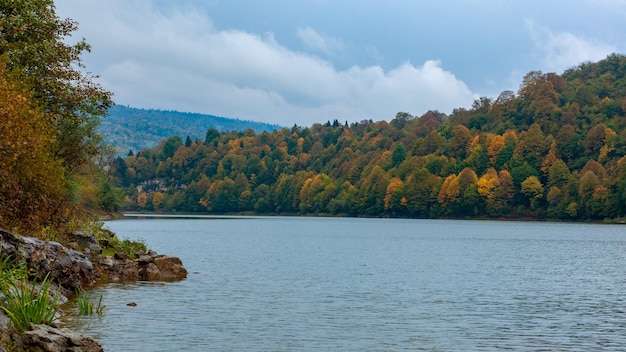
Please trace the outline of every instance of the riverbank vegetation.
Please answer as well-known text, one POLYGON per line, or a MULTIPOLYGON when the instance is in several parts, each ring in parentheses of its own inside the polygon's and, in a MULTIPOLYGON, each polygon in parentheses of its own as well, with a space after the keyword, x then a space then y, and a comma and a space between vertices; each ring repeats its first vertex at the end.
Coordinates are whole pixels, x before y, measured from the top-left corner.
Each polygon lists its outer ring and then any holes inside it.
POLYGON ((89 188, 86 182, 81 183, 89 166, 100 152, 102 138, 96 130, 101 117, 105 115, 112 103, 111 94, 95 82, 95 77, 82 71, 81 54, 91 49, 84 39, 72 45, 66 44, 66 40, 77 27, 76 23, 68 19, 60 19, 55 15, 53 0, 38 0, 18 1, 8 0, 0 2, 0 132, 3 138, 0 148, 0 226, 26 233, 38 233, 43 228, 61 229, 81 212, 80 201, 81 188, 89 188))
POLYGON ((41 283, 29 282, 27 276, 17 276, 11 278, 1 289, 4 299, 3 303, 1 307, 5 314, 9 317, 12 327, 20 332, 28 331, 31 324, 40 324, 51 325, 59 318, 57 315, 58 311, 57 304, 60 294, 59 289, 53 292, 51 289, 52 279, 47 276, 41 283))
POLYGON ((130 197, 124 209, 163 212, 293 214, 322 214, 360 216, 441 217, 470 217, 587 220, 623 218, 626 211, 626 56, 613 53, 598 63, 583 63, 560 74, 534 71, 527 74, 517 92, 504 91, 495 99, 483 97, 476 100, 470 109, 457 108, 449 115, 432 110, 419 117, 401 112, 388 122, 367 120, 349 124, 337 119, 308 127, 297 126, 258 134, 253 131, 224 133, 209 128, 203 140, 172 136, 153 149, 146 149, 112 161, 108 170, 116 186, 125 188, 130 197))
POLYGON ((101 299, 94 300, 82 290, 101 281, 178 280, 186 278, 187 272, 179 258, 159 254, 148 250, 144 242, 118 238, 96 221, 103 211, 116 211, 125 198, 124 191, 109 184, 104 166, 110 157, 112 148, 103 144, 97 127, 112 105, 112 94, 96 83, 96 77, 84 72, 80 56, 91 48, 83 39, 72 45, 68 43, 77 23, 56 17, 53 0, 2 0, 0 4, 0 154, 0 234, 2 245, 0 256, 0 350, 69 350, 102 351, 101 346, 90 337, 52 327, 63 315, 58 305, 67 299, 66 295, 76 292, 76 308, 69 311, 80 315, 105 314, 106 308, 101 299))
MULTIPOLYGON (((111 94, 95 82, 95 77, 82 71, 80 55, 91 48, 83 39, 72 45, 66 43, 77 25, 74 21, 57 18, 52 0, 0 0, 0 137, 0 230, 9 230, 15 234, 32 236, 47 240, 66 242, 68 233, 94 225, 85 205, 90 196, 104 199, 98 185, 104 174, 97 169, 97 157, 102 151, 102 139, 96 128, 112 103, 111 94)), ((3 236, 0 271, 1 312, 10 320, 9 331, 5 325, 0 326, 0 345, 9 350, 27 349, 14 334, 26 332, 38 324, 52 325, 61 317, 58 305, 63 290, 68 288, 62 285, 63 279, 58 272, 52 273, 51 266, 34 268, 33 263, 48 255, 42 252, 27 258, 8 253, 10 246, 3 236)), ((33 248, 20 248, 22 256, 33 248)), ((101 301, 95 309, 103 313, 103 305, 101 301)))

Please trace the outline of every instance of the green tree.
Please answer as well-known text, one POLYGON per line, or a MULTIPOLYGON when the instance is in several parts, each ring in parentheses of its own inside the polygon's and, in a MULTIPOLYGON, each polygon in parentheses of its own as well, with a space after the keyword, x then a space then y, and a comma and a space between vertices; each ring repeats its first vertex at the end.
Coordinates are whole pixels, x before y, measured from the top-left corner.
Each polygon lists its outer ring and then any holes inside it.
POLYGON ((565 196, 560 188, 556 186, 551 186, 547 194, 546 199, 548 203, 547 213, 549 217, 554 218, 562 218, 566 217, 566 207, 565 196))
POLYGON ((422 217, 427 217, 435 215, 435 208, 437 204, 437 199, 438 193, 442 185, 442 178, 433 174, 427 169, 423 167, 414 170, 408 178, 404 188, 405 188, 406 197, 408 211, 411 216, 422 217))
POLYGON ((393 168, 399 165, 406 159, 407 155, 406 147, 405 147, 403 143, 399 143, 397 144, 396 144, 392 152, 391 159, 393 168))
POLYGON ((106 210, 116 212, 124 205, 125 199, 126 194, 122 188, 114 187, 108 182, 104 182, 101 187, 99 194, 99 203, 100 207, 106 210))
POLYGON ((590 129, 584 141, 584 144, 586 148, 588 153, 592 154, 599 153, 600 149, 605 143, 605 137, 607 128, 605 124, 600 123, 590 129))
POLYGON ((355 201, 358 209, 361 213, 370 215, 377 214, 382 214, 384 211, 384 200, 386 193, 389 180, 388 176, 380 166, 376 165, 363 181, 359 190, 355 201))
POLYGON ((418 140, 418 142, 415 146, 413 152, 414 155, 426 155, 441 152, 446 144, 446 139, 442 136, 435 130, 429 132, 427 136, 422 139, 418 140))
POLYGON ((626 213, 626 156, 619 158, 617 165, 617 170, 616 185, 617 193, 616 191, 617 203, 617 216, 624 216, 626 213))
POLYGON ((57 160, 61 161, 66 170, 73 171, 98 153, 102 138, 97 129, 101 117, 105 116, 112 103, 111 94, 95 82, 96 77, 84 72, 81 57, 82 53, 91 49, 84 39, 73 45, 67 44, 67 39, 77 28, 77 23, 68 19, 59 19, 56 14, 53 0, 5 0, 0 2, 0 53, 9 59, 7 66, 10 70, 19 71, 33 83, 34 99, 42 101, 44 110, 53 120, 56 142, 53 147, 57 160))
POLYGON ((352 210, 354 205, 354 200, 358 191, 353 185, 346 181, 336 189, 337 192, 335 197, 331 199, 327 207, 329 212, 333 214, 353 214, 352 210))
POLYGON ((514 183, 510 173, 506 170, 501 170, 498 174, 498 180, 494 189, 492 198, 487 200, 487 213, 491 215, 498 216, 504 215, 510 210, 511 202, 514 196, 514 183))
POLYGON ((207 208, 207 210, 213 213, 224 213, 236 211, 238 210, 239 198, 240 195, 236 193, 234 181, 227 177, 222 180, 217 181, 211 184, 210 188, 200 202, 207 208))
POLYGON ((209 128, 206 133, 205 136, 205 142, 204 140, 205 145, 210 145, 217 146, 217 141, 220 137, 220 133, 217 129, 213 128, 209 128))
POLYGON ((164 160, 173 156, 176 151, 177 151, 179 147, 183 145, 182 139, 178 136, 174 136, 169 138, 164 142, 162 147, 163 159, 164 160))
POLYGON ((565 163, 561 159, 557 159, 548 170, 548 179, 547 183, 548 187, 554 187, 552 186, 560 187, 564 186, 568 181, 571 174, 569 169, 565 163))

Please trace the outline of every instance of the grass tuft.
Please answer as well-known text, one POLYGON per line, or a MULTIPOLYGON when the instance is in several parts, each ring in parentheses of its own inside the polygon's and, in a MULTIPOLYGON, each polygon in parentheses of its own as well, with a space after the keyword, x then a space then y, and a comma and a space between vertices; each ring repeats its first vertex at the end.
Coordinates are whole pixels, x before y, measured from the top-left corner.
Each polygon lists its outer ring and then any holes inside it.
MULTIPOLYGON (((134 241, 127 238, 120 239, 116 236, 109 239, 109 244, 114 250, 116 252, 122 253, 126 255, 130 258, 134 258, 138 255, 147 253, 147 247, 145 241, 140 239, 134 241)), ((104 252, 106 253, 106 248, 104 252)))
POLYGON ((1 307, 9 318, 13 327, 17 330, 23 332, 29 330, 29 324, 42 324, 51 325, 57 318, 57 302, 60 294, 58 291, 52 295, 50 287, 53 280, 47 274, 43 281, 39 284, 22 280, 10 280, 7 285, 2 287, 2 291, 5 300, 1 307))
POLYGON ((97 304, 91 301, 91 296, 84 291, 77 291, 77 298, 78 314, 83 316, 88 315, 93 315, 94 313, 98 315, 106 315, 106 306, 102 304, 103 295, 101 295, 97 303, 97 304))

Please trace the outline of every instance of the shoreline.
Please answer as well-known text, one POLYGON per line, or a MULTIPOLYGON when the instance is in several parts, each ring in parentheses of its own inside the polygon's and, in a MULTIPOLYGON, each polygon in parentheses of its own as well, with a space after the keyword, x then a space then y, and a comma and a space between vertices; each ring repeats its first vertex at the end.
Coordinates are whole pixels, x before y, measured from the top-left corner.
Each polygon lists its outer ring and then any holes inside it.
POLYGON ((123 220, 130 218, 145 218, 202 219, 252 219, 275 218, 343 218, 366 219, 394 219, 417 220, 448 220, 471 221, 499 221, 538 222, 584 224, 626 224, 626 218, 620 218, 600 220, 570 220, 566 221, 559 219, 546 218, 518 217, 501 217, 497 218, 483 217, 475 217, 453 218, 444 217, 438 218, 422 218, 391 216, 357 216, 322 214, 298 214, 294 213, 268 214, 258 214, 244 213, 238 214, 234 213, 224 214, 205 214, 183 213, 157 213, 125 212, 119 217, 107 219, 104 221, 123 220))
POLYGON ((157 253, 146 248, 145 244, 119 239, 116 234, 108 230, 100 228, 98 234, 85 231, 75 231, 71 233, 68 243, 62 244, 58 242, 41 240, 33 237, 16 235, 0 228, 0 259, 12 260, 26 268, 28 275, 27 282, 18 284, 22 292, 25 287, 35 287, 36 283, 50 279, 54 286, 50 285, 54 297, 58 294, 59 302, 53 306, 57 313, 50 325, 30 324, 25 332, 19 331, 4 310, 0 310, 0 351, 40 350, 45 351, 103 351, 102 347, 95 339, 70 329, 60 327, 59 318, 64 315, 59 306, 67 305, 73 295, 95 286, 111 283, 147 281, 177 281, 185 279, 188 273, 180 258, 157 253))

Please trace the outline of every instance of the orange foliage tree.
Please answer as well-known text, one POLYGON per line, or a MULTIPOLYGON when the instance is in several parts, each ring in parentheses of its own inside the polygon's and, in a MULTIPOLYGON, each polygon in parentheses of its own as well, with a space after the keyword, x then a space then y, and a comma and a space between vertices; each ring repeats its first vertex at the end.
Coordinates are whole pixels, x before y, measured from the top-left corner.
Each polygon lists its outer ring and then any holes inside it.
POLYGON ((67 191, 68 187, 61 161, 54 157, 55 131, 52 118, 34 103, 31 87, 26 84, 28 80, 8 71, 5 64, 0 63, 0 135, 3 139, 0 143, 0 225, 12 228, 18 228, 23 231, 30 231, 42 226, 52 225, 62 221, 68 210, 69 201, 67 191))

